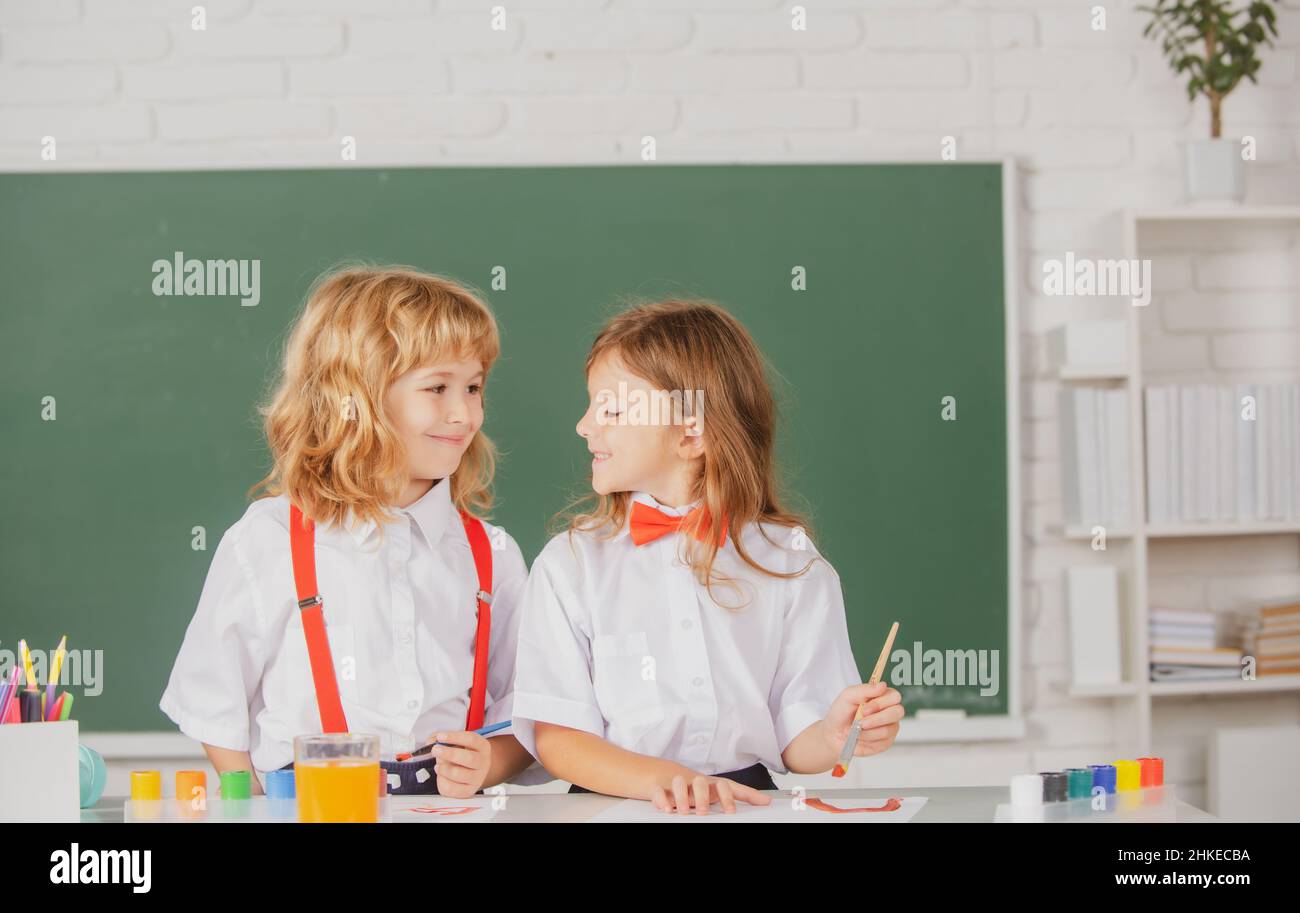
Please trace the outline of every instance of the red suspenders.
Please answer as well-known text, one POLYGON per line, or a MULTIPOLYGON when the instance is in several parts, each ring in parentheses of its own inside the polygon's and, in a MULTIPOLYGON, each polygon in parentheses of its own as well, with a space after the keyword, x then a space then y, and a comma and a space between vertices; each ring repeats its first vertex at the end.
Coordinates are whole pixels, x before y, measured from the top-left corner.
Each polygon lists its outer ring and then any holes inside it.
MULTIPOLYGON (((290 507, 290 538, 294 577, 323 733, 348 732, 326 633, 322 609, 323 601, 317 590, 314 548, 314 522, 304 516, 295 504, 290 507)), ((478 576, 477 621, 473 675, 465 730, 481 729, 484 719, 491 619, 490 614, 492 575, 492 561, 490 545, 482 521, 461 510, 461 516, 470 545, 478 576)))

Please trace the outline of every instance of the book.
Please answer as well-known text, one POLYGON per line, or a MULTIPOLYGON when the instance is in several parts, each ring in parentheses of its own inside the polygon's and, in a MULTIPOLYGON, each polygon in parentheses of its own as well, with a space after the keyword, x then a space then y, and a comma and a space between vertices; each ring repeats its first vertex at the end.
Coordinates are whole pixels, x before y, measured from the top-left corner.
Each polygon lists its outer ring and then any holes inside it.
POLYGON ((1193 638, 1158 637, 1153 636, 1150 642, 1150 649, 1155 650, 1208 649, 1212 649, 1217 645, 1213 637, 1201 639, 1193 638))
POLYGON ((1181 506, 1179 519, 1183 521, 1194 521, 1198 519, 1199 503, 1198 490, 1200 472, 1197 409, 1198 399, 1195 386, 1183 386, 1178 388, 1180 404, 1180 415, 1179 448, 1182 459, 1180 502, 1181 506))
POLYGON ((1272 638, 1261 636, 1256 646, 1256 656, 1263 657, 1285 656, 1293 654, 1300 654, 1300 636, 1283 636, 1272 638))
POLYGON ((1060 429, 1064 510, 1066 523, 1076 525, 1091 525, 1099 519, 1099 491, 1097 487, 1096 439, 1095 422, 1089 431, 1087 416, 1091 408, 1090 390, 1064 386, 1060 395, 1060 429))
POLYGON ((1283 439, 1284 429, 1282 402, 1283 398, 1281 388, 1277 385, 1268 385, 1267 390, 1267 414, 1264 418, 1269 454, 1269 517, 1277 521, 1286 517, 1284 502, 1284 481, 1283 476, 1285 471, 1283 439))
POLYGON ((1279 675, 1293 675, 1300 674, 1300 659, 1292 661, 1281 661, 1275 664, 1261 661, 1256 663, 1256 676, 1279 675))
POLYGON ((1268 496, 1269 474, 1269 452, 1265 418, 1267 409, 1265 398, 1266 388, 1262 385, 1254 385, 1254 418, 1256 446, 1255 451, 1255 487, 1256 519, 1267 519, 1271 516, 1268 496))
POLYGON ((1287 465, 1290 469, 1290 476, 1292 487, 1291 518, 1300 517, 1300 479, 1295 478, 1296 468, 1300 461, 1300 386, 1293 384, 1289 386, 1291 400, 1289 413, 1291 432, 1289 457, 1287 465))
POLYGON ((1099 524, 1115 527, 1126 527, 1132 523, 1130 464, 1129 408, 1127 391, 1123 389, 1107 390, 1088 387, 1064 387, 1060 394, 1060 428, 1063 498, 1066 524, 1089 527, 1099 524))
POLYGON ((1113 505, 1112 482, 1109 471, 1110 432, 1107 414, 1108 390, 1092 390, 1092 407, 1095 411, 1095 436, 1093 440, 1093 455, 1097 468, 1098 506, 1097 519, 1106 524, 1113 516, 1113 505))
POLYGON ((1289 519, 1296 517, 1295 504, 1295 479, 1296 451, 1294 443, 1295 428, 1296 390, 1295 385, 1287 384, 1279 387, 1279 405, 1280 493, 1281 502, 1279 506, 1280 516, 1289 519))
POLYGON ((1241 673, 1237 668, 1218 668, 1199 666, 1188 666, 1173 664, 1156 664, 1151 666, 1151 681, 1213 680, 1226 680, 1239 678, 1241 673))
POLYGON ((1178 624, 1156 621, 1149 624, 1149 629, 1153 636, 1159 634, 1178 637, 1213 637, 1217 629, 1214 624, 1178 624))
POLYGON ((1146 475, 1147 481, 1148 515, 1150 522, 1158 524, 1168 523, 1172 518, 1170 514, 1168 476, 1170 457, 1168 431, 1168 397, 1167 388, 1160 386, 1148 386, 1145 392, 1146 475))
MULTIPOLYGON (((1241 523, 1300 520, 1300 384, 1174 384, 1146 386, 1143 396, 1147 492, 1145 508, 1151 524, 1241 523)), ((1107 505, 1118 502, 1125 481, 1117 465, 1107 465, 1101 479, 1107 505)), ((1102 411, 1102 423, 1112 421, 1110 394, 1123 391, 1098 391, 1106 398, 1102 411)), ((1106 424, 1107 446, 1120 440, 1119 424, 1106 424)))
POLYGON ((1264 635, 1276 635, 1285 634, 1300 635, 1300 621, 1292 621, 1273 624, 1256 625, 1244 628, 1244 632, 1256 637, 1264 635))
POLYGON ((1300 619, 1300 602, 1296 602, 1272 606, 1260 607, 1258 613, 1262 619, 1272 619, 1285 616, 1294 616, 1300 619))
POLYGON ((1199 650, 1151 650, 1151 663, 1156 664, 1188 665, 1195 666, 1226 666, 1239 667, 1243 655, 1241 649, 1224 647, 1199 650))
POLYGON ((1228 387, 1214 388, 1216 403, 1215 415, 1217 427, 1216 436, 1218 476, 1218 499, 1216 519, 1220 521, 1238 521, 1236 452, 1237 446, 1237 413, 1233 405, 1233 391, 1228 387))
POLYGON ((1218 447, 1215 439, 1218 429, 1215 413, 1217 398, 1216 388, 1206 384, 1199 384, 1194 388, 1195 404, 1195 426, 1194 433, 1197 449, 1194 461, 1196 466, 1196 521, 1207 522, 1217 519, 1219 470, 1217 465, 1218 447))
POLYGON ((1153 608, 1150 613, 1150 622, 1157 623, 1192 625, 1208 625, 1213 627, 1216 621, 1216 613, 1211 610, 1183 610, 1160 608, 1153 608))
POLYGON ((1131 523, 1130 510, 1131 490, 1129 480, 1129 406, 1127 389, 1120 388, 1104 391, 1106 427, 1104 448, 1105 459, 1103 475, 1106 480, 1105 488, 1109 501, 1103 516, 1111 523, 1124 528, 1131 523))
POLYGON ((1252 521, 1259 518, 1256 502, 1255 476, 1256 464, 1255 450, 1256 446, 1256 421, 1246 419, 1246 402, 1255 396, 1255 385, 1243 384, 1236 387, 1235 393, 1234 414, 1236 418, 1237 453, 1237 484, 1238 518, 1244 521, 1252 521))
POLYGON ((1171 521, 1177 523, 1183 519, 1182 476, 1184 471, 1180 427, 1181 429, 1182 399, 1177 386, 1167 387, 1168 395, 1166 418, 1168 422, 1167 434, 1169 447, 1166 485, 1168 493, 1170 516, 1171 521))

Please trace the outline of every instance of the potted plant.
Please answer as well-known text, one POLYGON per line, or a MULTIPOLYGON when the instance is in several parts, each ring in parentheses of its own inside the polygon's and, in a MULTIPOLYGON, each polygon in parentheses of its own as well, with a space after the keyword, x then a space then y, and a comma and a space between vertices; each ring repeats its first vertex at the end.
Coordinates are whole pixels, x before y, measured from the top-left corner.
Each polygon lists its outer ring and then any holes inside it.
POLYGON ((1158 36, 1164 56, 1176 74, 1186 74, 1188 99, 1194 102, 1199 94, 1208 98, 1210 110, 1210 139, 1185 143, 1186 185, 1188 197, 1194 201, 1240 201, 1244 195, 1241 149, 1236 141, 1222 139, 1222 103, 1244 78, 1254 83, 1261 64, 1257 51, 1261 45, 1273 46, 1269 36, 1277 37, 1275 0, 1247 0, 1241 4, 1232 0, 1158 0, 1152 5, 1137 8, 1152 15, 1143 33, 1147 37, 1158 36))

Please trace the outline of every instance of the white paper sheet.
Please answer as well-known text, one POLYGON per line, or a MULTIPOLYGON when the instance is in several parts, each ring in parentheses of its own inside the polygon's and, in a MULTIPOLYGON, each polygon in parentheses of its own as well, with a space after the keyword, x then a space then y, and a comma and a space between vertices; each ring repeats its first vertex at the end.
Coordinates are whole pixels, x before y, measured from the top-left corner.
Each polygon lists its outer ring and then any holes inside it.
POLYGON ((428 796, 388 796, 389 820, 394 823, 485 823, 497 814, 497 809, 492 805, 497 796, 478 796, 460 799, 432 795, 428 796))
POLYGON ((683 822, 748 823, 906 823, 926 804, 927 797, 822 799, 814 794, 796 796, 788 792, 777 792, 769 806, 753 806, 738 801, 735 814, 724 813, 716 803, 706 815, 667 813, 658 810, 647 800, 625 799, 591 818, 589 823, 679 823, 683 822))

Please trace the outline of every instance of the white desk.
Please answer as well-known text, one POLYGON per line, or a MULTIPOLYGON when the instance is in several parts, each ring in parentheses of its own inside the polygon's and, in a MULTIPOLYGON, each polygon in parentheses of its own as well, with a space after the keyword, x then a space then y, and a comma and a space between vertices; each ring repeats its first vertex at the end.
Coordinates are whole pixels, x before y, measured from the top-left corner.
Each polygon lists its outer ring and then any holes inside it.
MULTIPOLYGON (((1000 787, 971 787, 917 788, 888 789, 810 789, 808 793, 838 802, 859 799, 884 799, 893 796, 926 796, 929 800, 912 821, 916 823, 993 823, 996 805, 1009 801, 1009 789, 1000 787)), ((583 823, 620 799, 592 794, 508 794, 509 800, 505 807, 494 816, 489 823, 583 823)), ((83 823, 122 822, 125 797, 105 797, 92 808, 83 810, 80 817, 83 823)), ((1179 800, 1176 813, 1177 822, 1216 822, 1218 818, 1179 800)))

